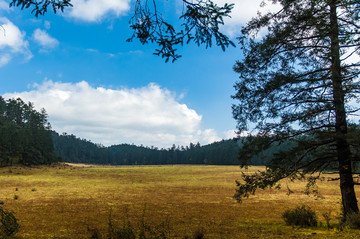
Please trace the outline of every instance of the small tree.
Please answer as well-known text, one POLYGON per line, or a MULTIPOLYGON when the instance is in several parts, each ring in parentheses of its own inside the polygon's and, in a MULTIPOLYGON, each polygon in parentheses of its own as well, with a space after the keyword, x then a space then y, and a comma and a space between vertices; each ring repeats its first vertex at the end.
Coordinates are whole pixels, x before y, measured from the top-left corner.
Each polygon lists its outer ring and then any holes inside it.
POLYGON ((236 63, 234 70, 240 74, 240 80, 235 84, 236 94, 232 97, 239 102, 233 106, 233 114, 238 123, 239 133, 249 130, 249 123, 255 123, 256 136, 246 138, 240 156, 242 166, 246 166, 249 159, 254 155, 274 145, 289 142, 293 146, 286 150, 280 150, 267 165, 266 171, 250 175, 243 175, 244 182, 239 182, 235 198, 239 200, 252 194, 259 188, 276 187, 281 179, 288 177, 292 179, 304 179, 306 174, 310 174, 308 186, 313 185, 319 177, 315 172, 321 172, 328 169, 338 169, 340 178, 340 186, 345 216, 350 213, 359 211, 354 189, 352 162, 356 161, 355 154, 351 147, 352 138, 348 131, 348 118, 359 109, 349 103, 355 99, 360 91, 359 82, 359 62, 347 61, 352 56, 360 53, 360 1, 319 0, 315 1, 305 0, 271 0, 282 8, 277 12, 260 15, 249 22, 242 30, 242 36, 239 40, 244 52, 244 59, 236 63), (267 34, 261 39, 257 39, 257 33, 263 28, 267 28, 267 34))

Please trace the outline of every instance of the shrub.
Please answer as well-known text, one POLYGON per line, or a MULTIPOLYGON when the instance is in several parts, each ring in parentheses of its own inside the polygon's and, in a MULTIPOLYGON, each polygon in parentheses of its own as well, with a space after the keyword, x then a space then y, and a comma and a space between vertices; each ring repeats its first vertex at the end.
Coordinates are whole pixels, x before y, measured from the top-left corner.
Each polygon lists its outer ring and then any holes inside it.
POLYGON ((360 215, 359 213, 351 212, 353 213, 349 213, 346 217, 345 225, 353 229, 360 229, 360 215))
POLYGON ((0 229, 0 238, 9 238, 16 234, 19 230, 20 226, 18 223, 18 219, 14 216, 13 212, 3 209, 1 205, 0 208, 0 223, 1 221, 0 229))
POLYGON ((317 219, 315 211, 314 211, 308 206, 302 205, 293 209, 289 209, 284 212, 282 216, 284 220, 287 225, 298 226, 304 227, 315 226, 317 225, 317 219))
POLYGON ((145 214, 146 208, 145 206, 143 214, 138 223, 138 229, 134 228, 127 216, 127 208, 126 211, 126 218, 123 222, 122 227, 114 226, 112 219, 112 214, 110 210, 108 225, 108 234, 107 239, 137 239, 135 238, 143 239, 166 239, 168 238, 167 234, 169 233, 165 221, 158 225, 154 225, 149 223, 145 220, 145 214))
POLYGON ((205 237, 205 230, 202 228, 198 228, 193 234, 192 238, 195 239, 204 239, 205 237))
POLYGON ((129 221, 126 223, 124 223, 122 227, 117 227, 115 228, 112 223, 111 218, 108 223, 108 239, 136 239, 136 232, 134 228, 132 226, 129 221))
POLYGON ((327 211, 329 212, 324 212, 322 215, 326 222, 326 225, 329 230, 331 227, 330 220, 331 222, 331 210, 327 211))
POLYGON ((136 233, 133 227, 129 224, 127 225, 123 225, 123 227, 115 229, 113 235, 114 237, 112 238, 121 239, 136 239, 136 233))

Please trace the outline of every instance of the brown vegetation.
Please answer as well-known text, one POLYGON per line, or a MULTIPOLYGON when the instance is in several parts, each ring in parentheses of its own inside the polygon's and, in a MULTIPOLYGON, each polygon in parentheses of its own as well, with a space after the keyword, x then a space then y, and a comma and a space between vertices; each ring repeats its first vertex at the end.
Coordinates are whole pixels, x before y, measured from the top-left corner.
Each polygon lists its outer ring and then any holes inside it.
MULTIPOLYGON (((169 238, 182 238, 193 234, 199 230, 203 230, 206 238, 338 238, 355 238, 360 235, 356 230, 345 229, 341 231, 337 229, 328 230, 325 219, 321 215, 331 212, 330 223, 338 223, 336 217, 340 212, 340 193, 337 181, 327 181, 327 176, 318 184, 320 194, 316 198, 312 195, 308 196, 303 193, 306 182, 292 183, 284 180, 281 191, 273 190, 260 191, 249 199, 240 204, 233 199, 235 180, 240 178, 240 169, 236 166, 175 166, 143 167, 83 167, 74 167, 61 165, 56 167, 19 168, 0 168, 0 200, 5 202, 4 207, 15 212, 21 226, 18 236, 22 238, 90 238, 92 231, 96 230, 105 235, 108 229, 109 216, 111 213, 111 223, 120 227, 128 220, 136 229, 141 220, 156 227, 160 225, 165 228, 169 238), (311 229, 286 227, 281 214, 286 210, 305 203, 317 212, 321 226, 311 229), (287 197, 287 186, 294 192, 287 197)), ((248 171, 262 169, 259 167, 251 167, 248 171)))

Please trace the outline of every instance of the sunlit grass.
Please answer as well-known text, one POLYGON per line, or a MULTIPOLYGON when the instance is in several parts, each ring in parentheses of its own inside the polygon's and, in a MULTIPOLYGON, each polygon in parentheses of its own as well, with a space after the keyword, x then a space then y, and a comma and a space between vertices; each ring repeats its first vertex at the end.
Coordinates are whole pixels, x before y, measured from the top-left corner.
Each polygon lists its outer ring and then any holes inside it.
MULTIPOLYGON (((335 229, 327 230, 325 226, 308 229, 293 228, 285 225, 280 215, 287 209, 302 204, 310 205, 316 212, 320 222, 325 223, 321 213, 332 211, 331 223, 335 224, 340 210, 340 197, 338 181, 327 182, 325 174, 325 180, 319 183, 320 198, 304 195, 305 182, 292 183, 286 180, 282 183, 283 189, 261 191, 239 204, 232 197, 235 191, 235 180, 240 178, 240 168, 236 166, 159 166, 137 167, 94 167, 88 168, 59 166, 58 167, 23 168, 17 167, 0 169, 0 200, 5 202, 5 208, 15 211, 21 227, 18 237, 23 238, 89 238, 91 234, 90 229, 98 228, 104 236, 107 231, 109 216, 111 212, 113 223, 120 226, 127 217, 135 227, 142 216, 150 224, 157 225, 166 222, 171 238, 182 238, 203 227, 207 238, 337 238, 360 238, 359 232, 347 230, 341 231, 335 229), (294 193, 290 196, 286 195, 288 185, 294 193)), ((262 167, 252 167, 248 171, 258 170, 262 167)))

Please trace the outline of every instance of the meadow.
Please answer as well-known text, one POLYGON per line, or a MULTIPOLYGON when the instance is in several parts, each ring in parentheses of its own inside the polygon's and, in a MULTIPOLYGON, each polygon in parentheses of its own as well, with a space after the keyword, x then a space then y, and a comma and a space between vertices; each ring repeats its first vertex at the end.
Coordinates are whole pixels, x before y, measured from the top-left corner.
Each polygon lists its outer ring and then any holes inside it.
MULTIPOLYGON (((196 233, 200 231, 208 238, 360 238, 360 231, 346 228, 327 228, 322 214, 331 212, 331 224, 336 225, 340 211, 340 201, 339 182, 326 180, 333 175, 324 175, 324 180, 318 183, 320 196, 304 195, 305 182, 291 182, 284 179, 281 190, 272 189, 261 191, 240 203, 232 199, 235 191, 235 180, 240 179, 241 169, 237 166, 172 166, 116 167, 95 166, 91 167, 68 166, 61 164, 56 166, 27 168, 21 167, 8 167, 0 169, 0 201, 4 201, 4 208, 14 211, 21 226, 17 238, 91 238, 96 230, 101 238, 106 238, 109 228, 109 221, 114 228, 130 224, 136 230, 145 224, 154 231, 162 230, 168 238, 193 238, 196 233), (320 225, 313 228, 302 228, 286 226, 281 216, 285 210, 303 204, 308 205, 316 211, 320 225), (287 196, 287 187, 295 193, 287 196)), ((250 167, 247 171, 261 170, 261 167, 250 167)))

